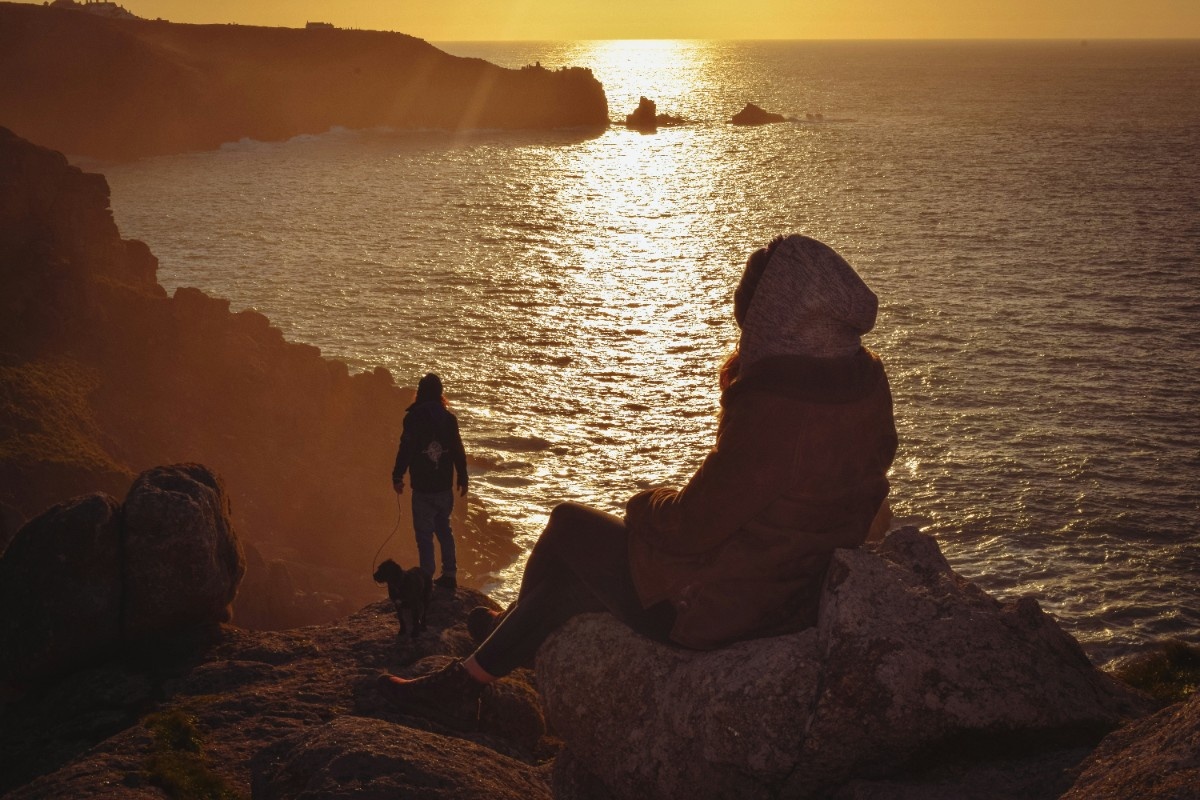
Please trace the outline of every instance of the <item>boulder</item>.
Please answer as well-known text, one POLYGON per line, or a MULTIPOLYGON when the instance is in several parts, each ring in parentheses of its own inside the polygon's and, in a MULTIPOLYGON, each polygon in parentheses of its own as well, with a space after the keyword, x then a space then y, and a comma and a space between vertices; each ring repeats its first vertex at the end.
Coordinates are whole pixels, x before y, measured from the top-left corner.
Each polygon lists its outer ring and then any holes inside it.
POLYGON ((419 797, 434 800, 550 800, 550 789, 533 767, 472 742, 369 718, 346 716, 293 736, 259 753, 253 760, 252 796, 265 800, 312 798, 419 797))
POLYGON ((229 503, 218 477, 202 465, 184 464, 147 470, 136 479, 123 507, 105 493, 85 495, 55 506, 24 525, 0 559, 0 659, 0 683, 15 689, 23 682, 78 668, 119 644, 225 621, 246 564, 229 519, 229 503))
POLYGON ((656 116, 656 103, 642 95, 639 100, 639 105, 632 113, 627 115, 625 123, 627 127, 639 130, 652 130, 657 127, 656 116))
POLYGON ((537 679, 548 724, 567 745, 579 769, 589 773, 583 784, 602 779, 618 798, 725 797, 763 797, 764 776, 772 776, 777 785, 796 763, 796 744, 803 740, 810 705, 817 692, 820 669, 816 629, 760 642, 744 642, 710 652, 698 653, 661 645, 636 635, 610 615, 585 615, 572 620, 543 646, 537 660, 537 679))
POLYGON ((24 523, 23 515, 17 510, 5 504, 0 501, 0 554, 1 556, 24 523))
POLYGON ((78 497, 50 508, 21 528, 0 559, 0 661, 0 683, 59 672, 85 657, 96 654, 118 641, 121 591, 120 508, 115 498, 99 493, 78 497))
POLYGON ((784 122, 786 119, 783 115, 766 111, 753 103, 747 103, 743 110, 734 115, 731 119, 732 124, 751 126, 784 122))
POLYGON ((134 639, 181 628, 228 621, 229 608, 245 570, 245 558, 230 521, 229 502, 219 478, 202 464, 183 464, 154 468, 139 475, 129 492, 124 506, 125 534, 125 587, 124 632, 127 638, 134 639))
POLYGON ((629 128, 642 131, 654 131, 660 126, 673 126, 686 124, 686 120, 679 116, 657 113, 655 102, 643 96, 639 100, 639 104, 635 111, 626 116, 625 126, 629 128))
POLYGON ((1171 706, 1146 719, 1131 724, 1107 736, 1083 765, 1078 779, 1061 800, 1090 800, 1095 797, 1116 800, 1194 800, 1200 792, 1200 694, 1193 694, 1189 700, 1171 706))
MULTIPOLYGON (((892 533, 876 550, 836 551, 824 586, 818 626, 796 634, 747 642, 712 652, 692 652, 645 641, 605 614, 578 617, 549 639, 539 654, 537 668, 548 724, 562 737, 575 770, 601 780, 612 797, 821 797, 850 779, 886 775, 939 752, 985 756, 1016 749, 1097 741, 1104 731, 1148 711, 1148 699, 1093 668, 1079 646, 1028 598, 1001 604, 952 571, 932 538, 908 527, 892 533)), ((556 782, 580 782, 556 773, 556 782)))

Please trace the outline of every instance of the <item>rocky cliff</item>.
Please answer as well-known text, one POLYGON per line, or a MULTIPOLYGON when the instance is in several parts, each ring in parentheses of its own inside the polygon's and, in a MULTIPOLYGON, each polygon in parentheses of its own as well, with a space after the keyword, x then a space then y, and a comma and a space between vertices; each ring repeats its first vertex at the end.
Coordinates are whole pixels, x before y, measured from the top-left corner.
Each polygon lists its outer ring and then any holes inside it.
MULTIPOLYGON (((1029 600, 1000 604, 952 572, 932 539, 912 530, 895 531, 875 550, 839 551, 823 588, 819 625, 807 631, 702 653, 667 647, 640 638, 606 614, 571 619, 539 652, 535 674, 522 669, 484 690, 478 725, 451 728, 388 706, 375 688, 378 673, 422 674, 470 651, 467 611, 490 600, 470 590, 435 591, 426 633, 401 636, 391 606, 381 601, 335 623, 276 633, 211 626, 232 576, 225 553, 237 542, 223 513, 220 486, 202 466, 151 469, 137 481, 123 507, 135 509, 137 536, 125 520, 120 563, 161 559, 161 545, 173 541, 166 569, 204 565, 175 573, 181 599, 135 570, 128 579, 186 614, 162 614, 154 627, 109 627, 125 646, 113 655, 97 645, 79 611, 122 608, 121 599, 95 590, 104 580, 27 582, 0 612, 0 632, 20 653, 38 657, 48 639, 43 627, 22 622, 33 608, 54 632, 78 635, 75 652, 57 651, 57 678, 26 683, 0 712, 0 791, 12 798, 165 797, 349 798, 393 797, 615 800, 619 798, 831 798, 835 800, 1044 800, 1100 797, 1176 800, 1195 797, 1200 706, 1196 698, 1125 726, 1095 745, 1106 731, 1151 710, 1147 699, 1091 667, 1076 644, 1029 600), (199 501, 178 525, 186 497, 199 501)), ((112 501, 77 498, 30 522, 0 561, 0 571, 30 572, 36 563, 101 551, 95 533, 112 533, 112 501)), ((0 664, 0 684, 7 673, 30 663, 9 657, 0 664)))
MULTIPOLYGON (((214 468, 229 488, 233 520, 247 545, 249 574, 236 611, 243 622, 259 625, 294 624, 343 616, 379 594, 370 577, 372 553, 402 517, 389 554, 410 563, 416 559, 406 507, 401 515, 389 480, 403 412, 413 393, 396 386, 386 370, 351 375, 343 363, 322 358, 318 348, 287 342, 265 317, 250 310, 231 314, 228 302, 185 287, 169 297, 155 279, 157 261, 143 243, 122 239, 112 218, 105 178, 73 168, 61 154, 36 146, 0 128, 0 503, 6 521, 0 551, 22 521, 71 496, 99 491, 122 498, 136 473, 162 463, 199 462, 214 468), (278 601, 280 591, 298 597, 306 614, 278 601)), ((471 530, 460 558, 466 575, 483 573, 516 555, 508 532, 491 526, 479 507, 460 502, 459 530, 471 530)))
POLYGON ((244 138, 279 140, 300 134, 323 132, 334 126, 456 129, 608 126, 609 120, 604 90, 588 69, 504 69, 481 60, 454 57, 423 41, 403 34, 371 31, 176 24, 163 21, 108 19, 89 14, 25 4, 0 3, 0 122, 27 138, 72 155, 116 159, 211 148, 244 138))

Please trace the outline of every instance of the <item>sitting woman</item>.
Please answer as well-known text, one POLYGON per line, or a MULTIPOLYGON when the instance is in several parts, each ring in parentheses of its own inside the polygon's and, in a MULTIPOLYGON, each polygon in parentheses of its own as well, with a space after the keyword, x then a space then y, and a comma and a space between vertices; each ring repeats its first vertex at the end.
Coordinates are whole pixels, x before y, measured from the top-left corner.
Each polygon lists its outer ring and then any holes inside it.
POLYGON ((734 317, 741 330, 739 345, 721 370, 721 416, 713 449, 685 488, 644 490, 628 501, 625 519, 570 502, 556 507, 528 560, 517 599, 504 614, 479 607, 468 623, 479 646, 471 656, 435 673, 409 680, 384 674, 378 683, 383 696, 402 710, 439 716, 455 724, 473 724, 484 685, 531 661, 544 640, 570 617, 583 612, 608 611, 645 637, 694 649, 713 649, 735 641, 797 631, 815 624, 822 582, 834 548, 855 548, 890 525, 887 473, 898 446, 889 387, 880 359, 861 345, 860 337, 874 326, 878 300, 851 267, 831 248, 811 238, 794 235, 777 239, 751 255, 734 296, 734 317))

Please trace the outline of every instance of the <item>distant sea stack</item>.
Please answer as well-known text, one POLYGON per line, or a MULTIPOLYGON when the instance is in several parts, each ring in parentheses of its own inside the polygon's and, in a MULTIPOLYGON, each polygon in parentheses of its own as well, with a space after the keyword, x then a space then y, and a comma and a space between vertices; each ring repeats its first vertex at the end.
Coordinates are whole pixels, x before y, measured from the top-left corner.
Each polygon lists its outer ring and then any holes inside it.
POLYGON ((784 122, 786 118, 780 114, 766 111, 753 103, 747 103, 743 110, 734 115, 731 119, 731 124, 749 126, 769 124, 784 122))
MULTIPOLYGON (((234 522, 247 548, 248 570, 240 604, 273 578, 297 604, 344 600, 343 607, 358 608, 383 592, 370 581, 371 555, 398 525, 389 554, 410 565, 416 558, 410 526, 399 514, 389 479, 403 415, 414 394, 395 385, 386 369, 352 375, 344 363, 323 358, 315 346, 287 342, 266 317, 251 310, 231 313, 228 302, 185 287, 168 296, 156 279, 157 261, 142 242, 122 239, 109 209, 109 189, 103 176, 82 172, 59 153, 34 145, 0 127, 0 507, 5 523, 0 542, 2 553, 19 526, 52 505, 81 494, 100 491, 121 498, 138 472, 162 464, 194 461, 211 467, 227 488, 234 522)), ((466 503, 467 516, 456 521, 473 545, 460 550, 460 569, 478 576, 517 555, 508 530, 490 524, 479 505, 466 503)), ((242 613, 245 624, 272 626, 261 611, 254 623, 242 613)), ((322 618, 315 607, 307 622, 322 618)), ((289 623, 305 622, 289 612, 289 623)))
POLYGON ((646 132, 653 131, 662 126, 666 127, 686 124, 686 120, 678 116, 657 113, 656 103, 642 95, 639 100, 639 106, 631 113, 626 116, 625 125, 629 128, 646 132))
POLYGON ((0 2, 0 121, 23 137, 74 156, 116 159, 207 149, 245 138, 269 141, 325 131, 335 126, 447 129, 605 127, 610 123, 604 89, 588 69, 502 68, 481 60, 452 56, 411 35, 317 27, 306 29, 184 24, 138 19, 113 19, 69 9, 0 2))

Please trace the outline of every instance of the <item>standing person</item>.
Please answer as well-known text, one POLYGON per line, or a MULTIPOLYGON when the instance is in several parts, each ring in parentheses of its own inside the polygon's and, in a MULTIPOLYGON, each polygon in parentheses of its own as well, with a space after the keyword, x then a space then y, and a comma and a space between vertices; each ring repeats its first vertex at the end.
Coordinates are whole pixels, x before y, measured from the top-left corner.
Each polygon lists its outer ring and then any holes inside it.
POLYGON ((468 485, 465 451, 461 440, 457 419, 449 410, 441 379, 435 373, 428 373, 420 380, 415 401, 407 410, 392 476, 393 487, 397 494, 403 494, 405 472, 410 473, 412 488, 412 517, 421 568, 432 577, 436 569, 433 539, 436 534, 441 553, 442 573, 434 582, 437 586, 453 589, 457 587, 456 553, 450 518, 454 503, 452 487, 456 471, 460 496, 466 496, 468 485))
POLYGON ((733 298, 733 315, 741 330, 738 346, 721 370, 721 414, 714 446, 685 487, 648 489, 629 499, 624 519, 573 503, 557 505, 529 557, 517 599, 503 615, 482 607, 472 611, 467 624, 479 645, 472 655, 432 674, 409 680, 385 674, 378 681, 386 700, 406 710, 440 717, 454 724, 474 725, 484 686, 532 659, 545 638, 574 614, 608 610, 634 630, 655 640, 704 651, 742 640, 797 631, 815 624, 821 588, 833 549, 857 547, 890 524, 888 472, 898 446, 889 384, 879 357, 861 345, 860 337, 874 327, 877 297, 835 251, 814 239, 796 235, 778 238, 751 255, 733 298))

